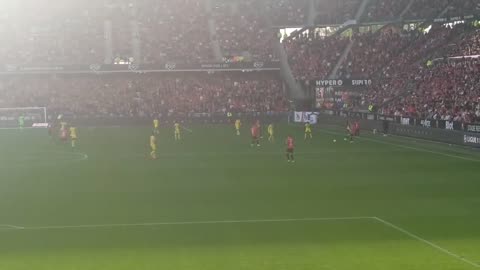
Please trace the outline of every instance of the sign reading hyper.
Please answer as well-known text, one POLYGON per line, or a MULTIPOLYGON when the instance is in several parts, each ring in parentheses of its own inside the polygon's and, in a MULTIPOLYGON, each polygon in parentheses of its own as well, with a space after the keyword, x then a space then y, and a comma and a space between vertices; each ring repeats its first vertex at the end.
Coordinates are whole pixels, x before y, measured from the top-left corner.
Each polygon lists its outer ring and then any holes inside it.
POLYGON ((316 82, 316 86, 343 86, 343 80, 317 80, 316 82))
POLYGON ((335 79, 328 79, 326 80, 316 80, 315 83, 316 86, 325 87, 363 87, 367 86, 372 85, 372 80, 368 79, 335 79))

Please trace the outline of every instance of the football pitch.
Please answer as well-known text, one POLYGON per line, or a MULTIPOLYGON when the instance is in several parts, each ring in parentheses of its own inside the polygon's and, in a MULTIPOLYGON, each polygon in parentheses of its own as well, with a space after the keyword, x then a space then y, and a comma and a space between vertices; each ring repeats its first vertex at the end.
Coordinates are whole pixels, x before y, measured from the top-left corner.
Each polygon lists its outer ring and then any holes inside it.
POLYGON ((352 144, 343 141, 343 131, 332 127, 314 130, 314 139, 304 143, 302 127, 284 125, 276 128, 276 143, 263 139, 261 147, 251 147, 247 127, 237 137, 232 126, 218 125, 191 126, 192 133, 184 132, 182 142, 173 141, 173 128, 162 128, 158 140, 158 161, 147 160, 150 127, 80 128, 78 146, 75 152, 68 146, 51 140, 45 130, 0 130, 0 270, 129 270, 133 269, 210 270, 284 269, 333 270, 406 270, 480 269, 480 151, 406 138, 364 134, 352 144), (288 133, 296 138, 296 164, 286 163, 283 142, 288 133))

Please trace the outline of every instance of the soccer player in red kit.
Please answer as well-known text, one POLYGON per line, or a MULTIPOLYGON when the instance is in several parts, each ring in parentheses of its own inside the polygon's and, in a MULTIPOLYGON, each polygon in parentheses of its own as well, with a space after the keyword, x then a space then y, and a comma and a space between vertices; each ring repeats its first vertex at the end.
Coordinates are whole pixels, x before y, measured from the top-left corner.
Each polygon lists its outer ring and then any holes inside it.
POLYGON ((261 125, 260 120, 257 119, 256 124, 256 125, 258 128, 258 138, 263 139, 263 137, 261 125))
POLYGON ((292 163, 295 162, 294 157, 294 140, 292 136, 288 136, 286 140, 287 149, 286 152, 287 161, 292 163))
POLYGON ((349 140, 351 144, 352 143, 353 143, 354 132, 355 132, 354 130, 355 126, 354 124, 350 124, 350 123, 347 119, 346 131, 347 129, 347 135, 344 139, 345 141, 349 140))
POLYGON ((251 132, 252 138, 251 146, 255 146, 253 145, 257 144, 255 145, 260 146, 259 137, 260 134, 259 133, 260 128, 259 127, 257 124, 253 124, 251 128, 251 132))
POLYGON ((355 121, 354 126, 354 135, 356 136, 360 136, 360 126, 359 121, 355 121))

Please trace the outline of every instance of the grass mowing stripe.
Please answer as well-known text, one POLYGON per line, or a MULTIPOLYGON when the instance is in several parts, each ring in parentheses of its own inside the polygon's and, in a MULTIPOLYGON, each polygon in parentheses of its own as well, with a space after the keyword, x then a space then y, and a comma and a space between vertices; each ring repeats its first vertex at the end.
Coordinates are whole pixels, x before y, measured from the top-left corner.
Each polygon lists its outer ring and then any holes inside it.
POLYGON ((422 242, 448 255, 464 262, 468 264, 477 268, 480 268, 480 265, 465 258, 442 247, 416 235, 398 226, 393 224, 392 223, 378 217, 374 217, 374 219, 381 223, 398 231, 412 238, 422 242))
MULTIPOLYGON (((373 142, 381 144, 389 145, 398 147, 406 149, 415 150, 415 151, 429 153, 443 156, 453 158, 460 159, 468 161, 476 162, 480 162, 480 160, 461 156, 457 155, 454 155, 442 152, 421 148, 400 144, 389 142, 371 138, 361 137, 359 139, 373 142)), ((321 132, 322 132, 333 135, 340 135, 344 136, 346 134, 337 132, 331 131, 322 130, 321 132)))
POLYGON ((129 227, 150 227, 170 225, 189 225, 212 224, 227 224, 268 223, 291 222, 299 222, 322 221, 349 220, 365 220, 374 219, 374 217, 328 217, 324 218, 301 218, 279 219, 257 219, 235 220, 223 220, 201 221, 168 222, 137 223, 111 224, 106 224, 76 225, 54 226, 23 227, 10 225, 7 227, 11 230, 59 230, 63 229, 102 228, 129 227))

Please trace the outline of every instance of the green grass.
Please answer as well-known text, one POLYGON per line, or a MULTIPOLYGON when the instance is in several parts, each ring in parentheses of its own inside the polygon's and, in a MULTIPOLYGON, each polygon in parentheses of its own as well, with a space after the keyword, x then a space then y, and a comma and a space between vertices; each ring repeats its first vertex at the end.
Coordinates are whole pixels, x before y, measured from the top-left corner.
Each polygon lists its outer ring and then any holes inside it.
POLYGON ((149 128, 84 128, 79 130, 80 139, 77 151, 73 152, 68 146, 52 142, 44 130, 0 130, 0 225, 0 270, 62 270, 173 269, 177 270, 316 269, 344 270, 349 269, 395 270, 414 269, 422 270, 479 269, 472 264, 480 264, 480 154, 475 151, 457 147, 402 138, 365 135, 353 144, 346 143, 336 130, 314 130, 314 141, 303 143, 301 127, 283 126, 277 128, 277 143, 273 144, 263 141, 262 147, 250 147, 247 127, 241 136, 235 136, 232 128, 225 126, 192 126, 193 134, 186 133, 183 143, 174 143, 171 129, 162 129, 159 141, 159 160, 147 160, 149 128), (282 142, 288 132, 297 138, 297 163, 286 163, 282 142), (143 223, 174 223, 139 226, 94 226, 108 224, 139 224, 143 223), (241 221, 221 223, 194 223, 204 221, 241 221), (358 219, 322 219, 320 218, 367 217, 358 219), (51 226, 74 226, 69 228, 39 228, 51 226), (387 225, 374 217, 390 222, 397 228, 387 225), (263 220, 268 222, 240 222, 247 220, 263 220), (26 229, 15 229, 6 225, 20 226, 26 229), (94 225, 82 229, 77 225, 94 225))

